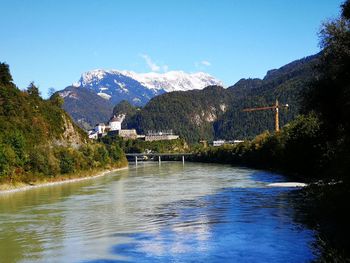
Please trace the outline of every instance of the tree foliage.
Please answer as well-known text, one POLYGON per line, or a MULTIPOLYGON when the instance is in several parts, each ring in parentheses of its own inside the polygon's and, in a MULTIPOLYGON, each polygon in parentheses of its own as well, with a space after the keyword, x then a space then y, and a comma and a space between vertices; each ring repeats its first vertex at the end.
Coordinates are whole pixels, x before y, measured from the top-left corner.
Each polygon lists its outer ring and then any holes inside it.
POLYGON ((324 167, 322 165, 323 158, 322 153, 324 146, 320 135, 322 132, 320 129, 320 124, 315 114, 311 114, 306 116, 299 116, 293 121, 286 125, 282 131, 278 133, 273 133, 265 132, 256 137, 252 140, 234 145, 225 145, 221 147, 212 147, 204 150, 200 150, 194 159, 200 161, 228 163, 238 165, 244 165, 261 168, 279 170, 289 173, 296 174, 306 174, 311 178, 317 177, 324 167))
POLYGON ((306 94, 304 102, 304 112, 314 111, 322 123, 324 139, 324 143, 328 146, 326 154, 332 167, 336 168, 337 173, 346 174, 346 171, 350 171, 350 152, 349 148, 350 142, 350 74, 349 70, 350 66, 350 26, 349 11, 350 1, 346 1, 342 6, 342 13, 341 17, 324 24, 320 33, 320 44, 323 49, 323 53, 318 68, 319 74, 319 78, 313 82, 310 89, 306 94))
POLYGON ((1 86, 6 85, 11 85, 13 80, 9 70, 9 66, 8 65, 4 63, 0 63, 0 84, 1 86))

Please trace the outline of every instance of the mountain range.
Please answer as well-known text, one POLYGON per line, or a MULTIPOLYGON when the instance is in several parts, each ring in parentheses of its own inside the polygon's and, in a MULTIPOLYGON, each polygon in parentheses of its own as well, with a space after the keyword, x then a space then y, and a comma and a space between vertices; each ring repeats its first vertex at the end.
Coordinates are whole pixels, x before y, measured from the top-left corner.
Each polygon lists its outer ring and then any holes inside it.
POLYGON ((201 89, 211 85, 222 85, 222 82, 208 74, 203 72, 193 73, 186 73, 182 71, 171 71, 164 73, 144 73, 140 74, 132 71, 125 71, 96 69, 82 74, 79 81, 59 92, 64 99, 64 108, 73 118, 79 125, 85 128, 90 128, 96 123, 105 121, 110 117, 114 105, 124 100, 136 106, 144 106, 151 98, 168 92, 201 89))
POLYGON ((241 139, 250 138, 266 130, 274 130, 274 116, 272 111, 243 112, 243 108, 273 105, 278 98, 281 104, 290 104, 289 110, 280 112, 280 123, 282 127, 300 113, 301 95, 308 87, 309 83, 316 77, 314 68, 318 62, 320 55, 317 54, 291 62, 278 69, 269 70, 263 79, 256 78, 242 79, 232 86, 223 89, 221 82, 209 75, 204 73, 187 74, 183 72, 153 73, 139 74, 128 71, 104 70, 95 70, 84 73, 78 82, 59 92, 64 99, 64 108, 80 126, 88 129, 98 122, 105 122, 114 114, 126 113, 126 118, 123 124, 123 128, 135 128, 140 133, 145 133, 149 130, 166 130, 171 129, 189 142, 196 142, 201 139, 241 139))

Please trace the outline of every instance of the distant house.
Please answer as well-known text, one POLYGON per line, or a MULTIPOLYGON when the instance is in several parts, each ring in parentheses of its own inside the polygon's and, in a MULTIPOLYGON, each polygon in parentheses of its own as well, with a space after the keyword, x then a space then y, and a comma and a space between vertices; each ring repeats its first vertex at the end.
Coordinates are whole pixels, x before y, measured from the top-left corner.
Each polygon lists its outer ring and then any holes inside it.
POLYGON ((214 139, 213 144, 214 147, 218 147, 224 145, 230 145, 237 144, 245 141, 241 140, 231 140, 227 141, 223 140, 215 140, 214 139))
POLYGON ((214 147, 218 147, 224 145, 225 144, 225 140, 215 140, 214 142, 213 140, 213 145, 214 147))
POLYGON ((99 123, 98 125, 97 123, 94 129, 98 134, 102 134, 106 132, 106 125, 103 123, 99 123))
POLYGON ((91 139, 98 139, 98 132, 97 132, 93 129, 94 130, 89 130, 88 133, 88 137, 91 139))
POLYGON ((95 125, 94 129, 89 130, 88 133, 88 137, 91 139, 97 139, 103 135, 104 134, 106 134, 106 125, 103 123, 99 123, 95 125))
POLYGON ((172 130, 168 130, 170 131, 163 131, 157 132, 149 131, 147 135, 145 135, 145 141, 152 141, 169 140, 174 140, 179 138, 179 136, 173 134, 172 130))
POLYGON ((93 130, 88 131, 88 135, 90 139, 96 139, 104 136, 108 134, 116 134, 122 137, 122 138, 131 139, 136 139, 138 136, 135 129, 127 130, 125 130, 121 129, 121 127, 122 123, 125 118, 125 114, 121 114, 117 116, 114 115, 114 116, 109 120, 107 125, 103 123, 98 123, 93 130))

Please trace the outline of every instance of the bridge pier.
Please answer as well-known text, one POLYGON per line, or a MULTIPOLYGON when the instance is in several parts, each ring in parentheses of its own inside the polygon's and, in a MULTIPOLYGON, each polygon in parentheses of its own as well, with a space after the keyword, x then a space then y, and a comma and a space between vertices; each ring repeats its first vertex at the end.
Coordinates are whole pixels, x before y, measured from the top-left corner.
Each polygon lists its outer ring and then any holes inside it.
POLYGON ((182 155, 182 162, 184 166, 185 161, 185 157, 186 156, 182 155))
POLYGON ((160 166, 161 163, 161 156, 159 155, 158 158, 158 162, 160 166))

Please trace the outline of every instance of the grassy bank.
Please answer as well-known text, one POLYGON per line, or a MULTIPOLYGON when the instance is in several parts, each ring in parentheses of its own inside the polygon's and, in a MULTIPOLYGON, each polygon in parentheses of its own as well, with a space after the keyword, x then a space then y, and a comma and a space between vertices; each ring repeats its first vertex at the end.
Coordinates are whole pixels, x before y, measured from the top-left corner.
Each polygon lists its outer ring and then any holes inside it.
POLYGON ((24 179, 10 180, 3 180, 0 185, 0 193, 9 192, 13 190, 20 190, 29 189, 35 187, 53 184, 60 183, 68 182, 72 182, 86 179, 98 177, 102 176, 110 172, 116 171, 125 168, 127 168, 128 164, 127 159, 122 160, 110 165, 103 168, 92 168, 88 170, 82 170, 77 172, 54 176, 55 177, 48 177, 37 175, 33 175, 24 179))
POLYGON ((88 176, 97 172, 109 169, 124 167, 128 164, 125 155, 119 147, 115 145, 108 145, 93 143, 88 143, 77 148, 57 146, 51 147, 46 146, 36 147, 36 151, 29 155, 25 155, 25 160, 20 165, 8 166, 8 169, 0 170, 0 189, 15 187, 26 185, 31 185, 43 182, 52 182, 88 176))

